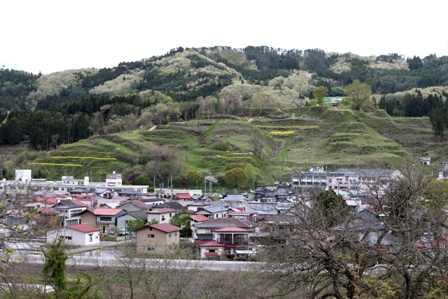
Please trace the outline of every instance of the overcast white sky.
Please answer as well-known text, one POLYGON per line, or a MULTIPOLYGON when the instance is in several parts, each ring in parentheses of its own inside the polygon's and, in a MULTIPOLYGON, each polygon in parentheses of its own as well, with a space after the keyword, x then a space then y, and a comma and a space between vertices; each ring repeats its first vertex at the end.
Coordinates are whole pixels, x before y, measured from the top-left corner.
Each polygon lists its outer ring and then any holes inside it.
POLYGON ((393 53, 413 57, 435 54, 439 57, 448 55, 446 8, 444 2, 439 0, 415 1, 384 0, 370 1, 349 0, 265 1, 229 0, 225 1, 201 0, 131 0, 121 1, 107 0, 4 0, 0 5, 0 64, 7 68, 45 74, 68 69, 112 67, 123 61, 136 61, 156 55, 161 55, 176 47, 229 46, 235 48, 264 45, 276 48, 305 50, 317 47, 327 52, 354 53, 361 55, 377 55, 393 53))

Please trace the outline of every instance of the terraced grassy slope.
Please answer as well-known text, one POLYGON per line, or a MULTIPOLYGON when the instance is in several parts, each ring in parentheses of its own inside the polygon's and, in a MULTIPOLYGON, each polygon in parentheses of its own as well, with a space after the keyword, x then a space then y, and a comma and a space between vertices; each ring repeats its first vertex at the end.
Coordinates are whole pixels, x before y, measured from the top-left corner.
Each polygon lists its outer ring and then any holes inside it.
POLYGON ((313 166, 323 166, 333 169, 340 167, 360 167, 376 166, 391 167, 398 164, 404 159, 411 159, 425 154, 432 145, 438 148, 439 142, 432 137, 430 124, 428 118, 392 118, 380 112, 370 114, 342 109, 328 109, 324 112, 320 112, 315 109, 310 109, 304 113, 295 109, 295 119, 291 118, 278 120, 262 119, 256 119, 253 123, 266 130, 272 128, 295 129, 295 134, 288 136, 275 136, 279 139, 284 139, 286 145, 278 157, 272 160, 273 165, 278 169, 277 173, 290 172, 294 170, 305 170, 313 166))
MULTIPOLYGON (((23 159, 21 166, 54 175, 57 180, 62 174, 80 177, 92 173, 94 177, 103 177, 112 170, 130 175, 150 173, 148 162, 159 159, 167 167, 173 167, 167 159, 174 159, 176 164, 181 166, 172 170, 176 177, 181 177, 189 169, 208 170, 214 175, 221 178, 226 170, 234 166, 243 167, 249 163, 255 166, 258 182, 270 183, 277 180, 288 181, 292 171, 305 170, 313 166, 324 166, 330 169, 358 166, 362 167, 377 166, 392 167, 404 159, 410 159, 429 154, 436 161, 444 161, 448 150, 446 144, 432 137, 430 124, 428 118, 391 118, 381 111, 369 114, 357 111, 338 109, 305 108, 281 111, 288 118, 272 119, 268 117, 224 119, 210 119, 176 123, 160 126, 153 130, 144 129, 107 135, 95 136, 74 144, 60 146, 57 150, 36 156, 32 162, 78 164, 82 167, 67 166, 29 165, 27 159, 23 159), (52 156, 65 156, 68 158, 55 160, 52 156)), ((279 110, 265 111, 265 115, 279 115, 279 110)))

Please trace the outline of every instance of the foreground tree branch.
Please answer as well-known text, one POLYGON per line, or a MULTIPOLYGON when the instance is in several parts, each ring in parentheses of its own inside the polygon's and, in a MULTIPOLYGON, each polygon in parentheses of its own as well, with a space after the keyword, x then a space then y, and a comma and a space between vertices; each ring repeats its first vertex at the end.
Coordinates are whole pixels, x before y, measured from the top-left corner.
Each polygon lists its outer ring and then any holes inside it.
POLYGON ((359 297, 404 298, 422 298, 434 292, 445 292, 448 235, 445 222, 447 218, 443 209, 447 203, 445 190, 447 184, 435 181, 430 177, 426 177, 421 169, 410 164, 401 170, 399 175, 388 181, 380 180, 368 183, 369 195, 362 199, 369 203, 371 213, 358 213, 347 211, 347 205, 332 191, 315 190, 310 198, 303 198, 290 210, 276 217, 277 225, 281 225, 285 234, 285 243, 272 245, 265 250, 265 258, 261 270, 269 282, 268 287, 278 289, 276 295, 295 294, 303 298, 355 298, 359 297))

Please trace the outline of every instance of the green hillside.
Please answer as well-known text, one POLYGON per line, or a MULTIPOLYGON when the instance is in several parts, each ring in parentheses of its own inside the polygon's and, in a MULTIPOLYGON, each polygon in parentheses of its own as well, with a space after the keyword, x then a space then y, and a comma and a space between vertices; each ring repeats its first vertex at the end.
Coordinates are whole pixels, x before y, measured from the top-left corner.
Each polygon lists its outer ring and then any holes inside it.
MULTIPOLYGON (((403 159, 414 159, 427 154, 431 155, 436 162, 444 161, 446 152, 445 145, 432 137, 430 124, 428 118, 400 118, 390 117, 379 111, 368 113, 346 109, 301 108, 281 111, 288 118, 276 119, 268 117, 193 120, 186 122, 173 122, 153 128, 149 127, 106 135, 97 135, 72 144, 61 145, 57 149, 47 152, 24 152, 14 161, 6 162, 7 167, 30 168, 35 173, 54 180, 59 180, 61 174, 82 177, 87 175, 92 176, 94 180, 104 179, 106 174, 115 171, 122 174, 125 180, 131 182, 137 177, 156 178, 156 182, 166 182, 167 177, 173 174, 174 182, 178 185, 189 169, 196 169, 210 174, 217 178, 221 187, 226 187, 223 177, 226 170, 239 166, 243 168, 248 164, 252 164, 255 168, 258 183, 269 183, 289 180, 292 172, 300 170, 305 171, 313 166, 323 166, 330 170, 342 167, 397 167, 403 159)), ((264 113, 276 115, 279 111, 273 110, 264 113)))

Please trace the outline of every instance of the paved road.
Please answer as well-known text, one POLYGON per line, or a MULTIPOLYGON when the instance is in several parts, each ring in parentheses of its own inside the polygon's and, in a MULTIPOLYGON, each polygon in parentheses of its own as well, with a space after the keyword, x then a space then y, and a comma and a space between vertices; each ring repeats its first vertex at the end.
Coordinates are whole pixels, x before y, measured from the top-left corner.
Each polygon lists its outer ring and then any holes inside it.
MULTIPOLYGON (((84 266, 117 267, 141 267, 144 261, 145 266, 152 268, 167 269, 192 269, 218 271, 251 271, 256 270, 258 263, 253 262, 233 261, 217 261, 168 259, 133 259, 116 257, 112 255, 102 253, 96 256, 74 255, 67 260, 66 265, 71 267, 84 266)), ((39 264, 43 264, 45 259, 40 255, 30 255, 23 260, 28 263, 39 264)))
POLYGON ((125 241, 118 241, 120 242, 112 241, 103 241, 99 243, 101 244, 96 245, 86 246, 78 247, 80 248, 70 249, 68 250, 69 254, 76 254, 86 252, 88 252, 101 249, 101 248, 105 249, 104 248, 118 247, 117 246, 123 245, 127 242, 130 242, 130 240, 125 241))
MULTIPOLYGON (((68 250, 70 256, 66 263, 69 266, 75 267, 78 266, 93 266, 116 267, 123 267, 132 266, 135 262, 135 267, 141 267, 143 261, 147 267, 153 268, 178 269, 198 269, 216 271, 252 271, 256 268, 258 264, 254 262, 232 261, 208 261, 204 260, 158 259, 133 259, 122 257, 119 250, 114 250, 113 247, 125 244, 124 240, 119 242, 102 242, 98 245, 77 248, 68 250)), ((45 259, 41 251, 31 251, 15 251, 14 256, 19 257, 26 262, 34 264, 43 264, 45 259)))

